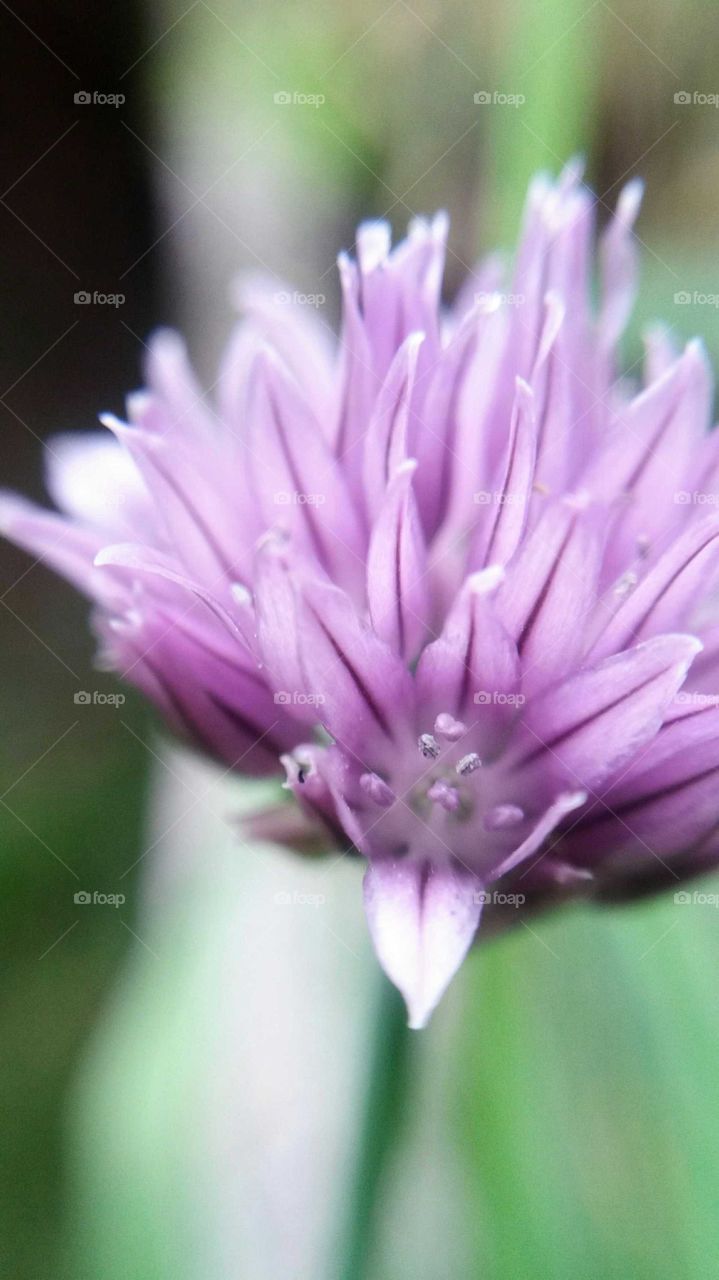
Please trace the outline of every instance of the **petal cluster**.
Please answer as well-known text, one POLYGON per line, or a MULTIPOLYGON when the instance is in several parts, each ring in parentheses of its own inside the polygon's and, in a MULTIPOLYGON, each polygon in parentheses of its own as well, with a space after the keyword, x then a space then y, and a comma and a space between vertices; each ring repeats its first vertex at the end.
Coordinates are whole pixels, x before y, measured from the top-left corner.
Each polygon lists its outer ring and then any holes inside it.
POLYGON ((93 600, 103 662, 146 692, 178 732, 237 770, 266 775, 283 771, 301 812, 366 859, 365 906, 378 958, 407 1001, 411 1025, 423 1026, 476 936, 483 910, 490 921, 576 893, 615 897, 688 875, 719 861, 719 720, 717 716, 719 629, 713 605, 719 569, 719 437, 711 430, 712 382, 705 355, 696 341, 679 352, 661 331, 647 338, 645 369, 622 376, 616 350, 632 305, 636 275, 633 230, 641 189, 630 182, 595 250, 594 201, 573 165, 555 182, 542 175, 530 187, 519 249, 510 273, 495 258, 478 266, 449 310, 441 299, 447 220, 416 221, 395 249, 382 221, 359 227, 355 256, 339 257, 343 325, 337 342, 317 314, 268 282, 252 281, 240 290, 244 318, 229 342, 212 393, 202 393, 177 336, 161 332, 152 342, 146 389, 129 397, 126 423, 105 417, 102 435, 56 437, 48 446, 48 488, 57 510, 47 512, 6 493, 0 509, 5 534, 62 572, 93 600))

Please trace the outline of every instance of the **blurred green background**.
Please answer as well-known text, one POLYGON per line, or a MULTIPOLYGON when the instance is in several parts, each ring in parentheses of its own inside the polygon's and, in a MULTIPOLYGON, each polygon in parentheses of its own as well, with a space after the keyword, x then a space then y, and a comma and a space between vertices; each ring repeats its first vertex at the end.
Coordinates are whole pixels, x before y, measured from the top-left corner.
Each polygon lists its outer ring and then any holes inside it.
MULTIPOLYGON (((610 912, 565 911, 481 949, 465 967, 429 1030, 403 1046, 392 1041, 393 1016, 362 929, 358 867, 304 864, 236 840, 236 815, 251 799, 239 786, 167 745, 141 703, 77 705, 78 689, 117 692, 112 680, 94 671, 85 607, 40 566, 3 546, 0 573, 3 734, 0 750, 0 870, 2 893, 0 1259, 7 1280, 79 1277, 137 1280, 481 1277, 485 1280, 715 1277, 719 1240, 718 996, 719 918, 709 905, 678 909, 670 898, 610 912), (397 1053, 396 1096, 370 1094, 371 1124, 363 1123, 372 1061, 397 1053), (321 912, 278 907, 278 896, 300 888, 325 897, 321 912), (121 907, 75 903, 76 892, 124 893, 121 907)), ((97 410, 121 411, 124 392, 140 382, 144 336, 160 322, 186 330, 207 386, 231 318, 227 284, 240 268, 275 272, 300 291, 325 297, 318 314, 332 328, 338 310, 333 260, 361 218, 387 214, 399 234, 412 214, 447 207, 452 217, 447 294, 482 249, 513 247, 528 176, 582 152, 602 223, 626 178, 645 177, 641 301, 625 347, 627 368, 639 358, 641 329, 656 318, 682 338, 702 334, 717 364, 719 323, 717 278, 719 137, 718 89, 719 9, 699 0, 439 3, 417 0, 358 5, 166 1, 98 11, 87 3, 3 7, 3 349, 1 355, 4 483, 40 493, 40 441, 54 430, 93 427, 97 410), (77 289, 124 293, 123 309, 79 309, 72 300, 77 289), (120 108, 74 101, 82 91, 125 94, 120 108), (520 96, 520 105, 475 102, 484 93, 520 96), (288 94, 322 95, 321 105, 281 101, 288 94)))

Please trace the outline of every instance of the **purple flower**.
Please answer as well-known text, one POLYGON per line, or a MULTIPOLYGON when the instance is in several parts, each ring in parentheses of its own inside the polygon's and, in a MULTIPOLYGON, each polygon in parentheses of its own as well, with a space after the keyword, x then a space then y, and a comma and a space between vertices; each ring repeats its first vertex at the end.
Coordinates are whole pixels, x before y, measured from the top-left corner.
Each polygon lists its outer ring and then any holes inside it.
POLYGON ((50 442, 48 487, 61 516, 5 495, 1 515, 8 536, 54 566, 93 599, 103 662, 143 689, 179 731, 240 771, 269 775, 282 767, 301 810, 367 859, 364 903, 379 960, 407 1000, 412 1027, 424 1024, 476 935, 484 905, 491 921, 571 894, 618 897, 696 872, 719 861, 719 720, 717 716, 719 629, 711 604, 719 569, 719 434, 710 432, 711 377, 700 345, 675 353, 666 334, 650 336, 642 380, 618 377, 617 345, 634 297, 633 231, 641 188, 630 182, 599 244, 599 304, 592 308, 593 199, 571 166, 555 184, 539 176, 530 189, 517 262, 508 284, 495 260, 479 266, 449 312, 439 305, 447 220, 417 221, 394 250, 386 223, 367 223, 358 231, 356 260, 341 256, 342 335, 336 348, 316 313, 257 282, 243 292, 246 316, 223 357, 213 398, 201 394, 177 337, 161 333, 152 343, 146 390, 128 398, 129 426, 107 417, 107 436, 64 436, 50 442))

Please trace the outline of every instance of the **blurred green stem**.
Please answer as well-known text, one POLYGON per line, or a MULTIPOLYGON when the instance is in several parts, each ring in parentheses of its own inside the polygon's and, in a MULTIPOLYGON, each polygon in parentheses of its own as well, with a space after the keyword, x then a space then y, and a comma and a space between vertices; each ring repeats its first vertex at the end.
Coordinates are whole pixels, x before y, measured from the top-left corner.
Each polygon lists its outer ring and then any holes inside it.
POLYGON ((369 1062, 369 1071, 363 1117, 359 1127, 354 1181, 350 1184, 346 1208, 340 1267, 338 1271, 339 1280, 368 1280, 372 1273, 372 1258, 376 1244, 376 1229, 386 1183, 386 1176, 403 1122, 408 1089, 411 1039, 414 1033, 408 1029, 404 1002, 392 984, 382 975, 369 1062))

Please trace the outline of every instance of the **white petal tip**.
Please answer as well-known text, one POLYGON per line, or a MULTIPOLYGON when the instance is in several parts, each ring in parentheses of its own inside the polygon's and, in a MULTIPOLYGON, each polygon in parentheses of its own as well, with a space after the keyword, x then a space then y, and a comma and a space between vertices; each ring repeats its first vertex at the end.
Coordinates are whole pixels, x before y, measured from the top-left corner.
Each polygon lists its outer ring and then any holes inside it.
POLYGON ((418 1030, 425 1026, 472 944, 478 927, 483 897, 479 881, 473 875, 444 866, 435 866, 425 861, 387 859, 370 863, 364 882, 365 909, 372 938, 378 957, 387 975, 401 993, 407 1006, 409 1028, 418 1030))
POLYGON ((468 590, 473 594, 487 594, 496 590, 505 578, 505 571, 503 566, 497 564, 488 566, 484 569, 469 575, 466 581, 468 590))

